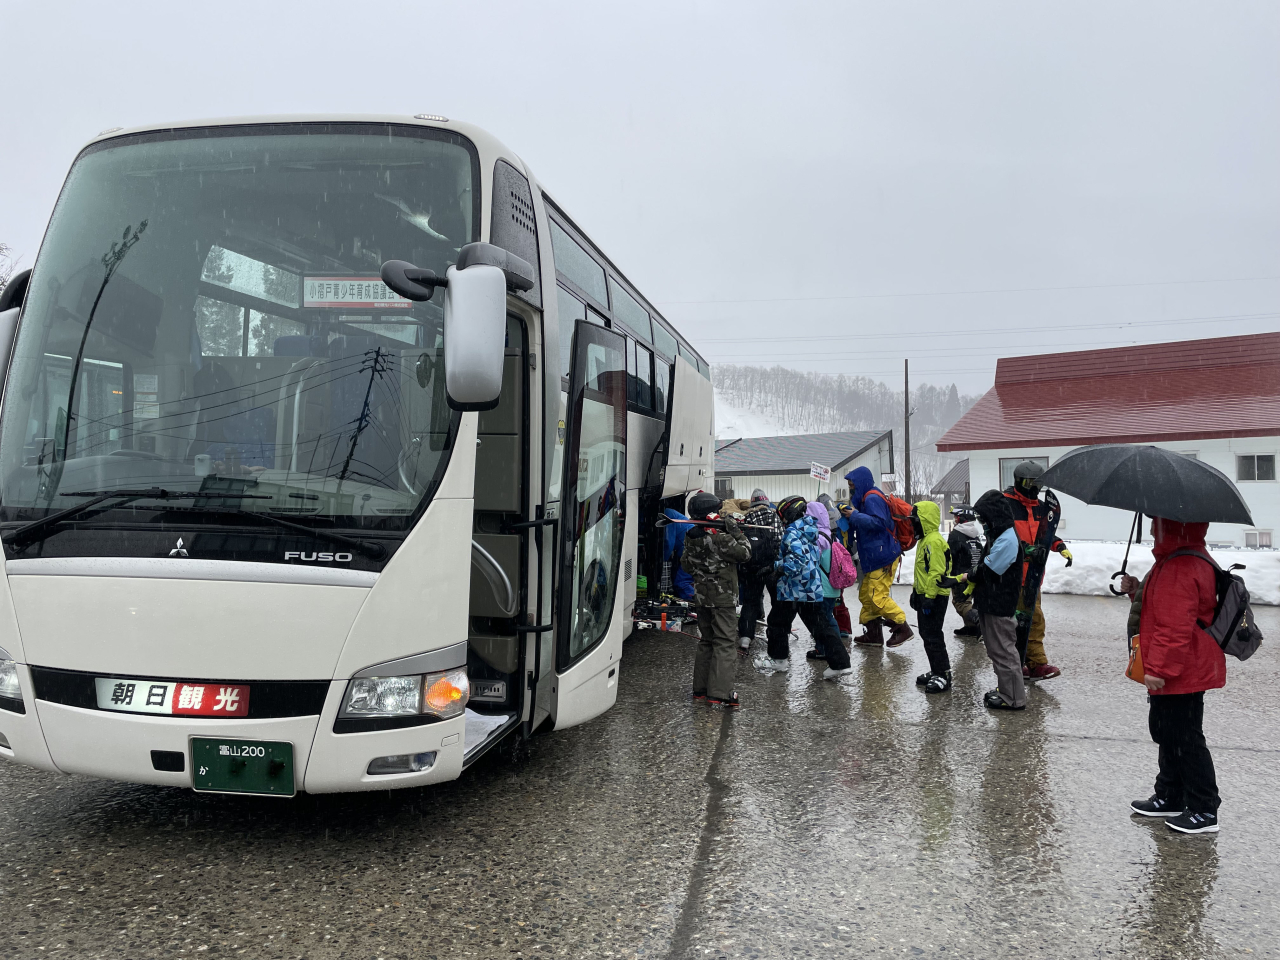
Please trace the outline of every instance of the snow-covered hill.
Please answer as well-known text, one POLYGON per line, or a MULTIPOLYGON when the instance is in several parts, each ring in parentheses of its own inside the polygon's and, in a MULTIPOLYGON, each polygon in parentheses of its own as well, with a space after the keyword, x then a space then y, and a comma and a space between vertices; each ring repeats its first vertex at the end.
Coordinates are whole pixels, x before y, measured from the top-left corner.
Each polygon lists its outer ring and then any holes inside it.
POLYGON ((734 406, 717 390, 715 396, 715 422, 717 438, 751 438, 786 435, 795 431, 789 431, 776 419, 764 413, 734 406))

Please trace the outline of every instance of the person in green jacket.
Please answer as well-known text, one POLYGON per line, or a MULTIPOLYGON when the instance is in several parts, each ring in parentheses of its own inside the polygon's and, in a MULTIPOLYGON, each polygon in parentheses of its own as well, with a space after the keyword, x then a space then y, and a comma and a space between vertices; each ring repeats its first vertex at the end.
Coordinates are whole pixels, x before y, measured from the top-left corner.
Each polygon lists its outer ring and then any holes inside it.
POLYGON ((948 544, 940 532, 941 510, 934 501, 920 501, 913 507, 912 518, 917 538, 911 607, 919 614, 917 624, 930 664, 929 672, 918 676, 917 683, 928 693, 946 692, 952 686, 952 674, 943 628, 951 587, 959 582, 952 577, 951 556, 948 544))

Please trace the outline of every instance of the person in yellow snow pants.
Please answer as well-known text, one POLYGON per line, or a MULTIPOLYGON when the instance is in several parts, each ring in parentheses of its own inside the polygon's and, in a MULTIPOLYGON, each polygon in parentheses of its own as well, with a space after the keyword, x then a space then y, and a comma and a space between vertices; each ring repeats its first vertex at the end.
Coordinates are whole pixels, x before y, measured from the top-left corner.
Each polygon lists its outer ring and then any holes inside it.
POLYGON ((906 623, 905 611, 892 599, 890 588, 895 579, 901 561, 899 557, 889 565, 863 574, 859 584, 859 599, 861 604, 860 623, 867 627, 867 632, 861 637, 856 638, 858 642, 877 645, 884 643, 883 626, 885 622, 892 626, 906 623))

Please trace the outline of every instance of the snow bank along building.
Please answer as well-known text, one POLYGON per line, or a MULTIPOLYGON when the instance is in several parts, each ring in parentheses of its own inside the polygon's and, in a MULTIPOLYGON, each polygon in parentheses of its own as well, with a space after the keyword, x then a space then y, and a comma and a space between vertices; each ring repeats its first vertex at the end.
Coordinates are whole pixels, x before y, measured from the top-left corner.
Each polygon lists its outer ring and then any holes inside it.
MULTIPOLYGON (((968 453, 967 469, 973 498, 990 488, 1010 486, 1015 465, 1030 458, 1047 466, 1077 446, 1102 443, 1151 443, 1205 461, 1235 480, 1251 510, 1256 528, 1213 523, 1207 536, 1211 545, 1273 549, 1280 526, 1280 485, 1276 471, 1280 445, 1280 332, 1254 335, 999 359, 994 385, 936 444, 940 453, 968 453)), ((1060 534, 1067 540, 1124 540, 1128 535, 1133 516, 1112 508, 1089 506, 1064 495, 1060 534)))
POLYGON ((848 485, 843 476, 857 466, 867 466, 877 478, 894 472, 892 430, 878 430, 754 438, 718 439, 715 456, 714 493, 721 497, 749 497, 754 488, 762 488, 774 503, 787 496, 798 495, 814 500, 820 493, 828 493, 835 500, 848 499, 848 485), (814 464, 830 468, 830 479, 824 482, 814 478, 811 472, 814 464))

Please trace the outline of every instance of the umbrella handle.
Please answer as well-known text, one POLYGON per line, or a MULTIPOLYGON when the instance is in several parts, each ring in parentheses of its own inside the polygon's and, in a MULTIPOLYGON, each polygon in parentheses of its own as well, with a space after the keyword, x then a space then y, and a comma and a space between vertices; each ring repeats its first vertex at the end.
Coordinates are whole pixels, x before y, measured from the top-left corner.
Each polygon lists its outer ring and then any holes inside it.
MULTIPOLYGON (((1128 596, 1125 592, 1117 589, 1113 582, 1108 585, 1112 594, 1116 596, 1128 596)), ((1119 577, 1125 576, 1127 574, 1123 569, 1114 573, 1110 579, 1113 581, 1119 577)))
MULTIPOLYGON (((1121 569, 1113 574, 1110 579, 1113 581, 1117 578, 1127 575, 1127 563, 1130 549, 1136 532, 1140 537, 1139 525, 1141 513, 1135 513, 1134 521, 1131 525, 1131 530, 1128 541, 1126 546, 1126 550, 1121 569)), ((1114 583, 1109 583, 1109 589, 1114 596, 1128 596, 1123 590, 1117 590, 1114 583)))

